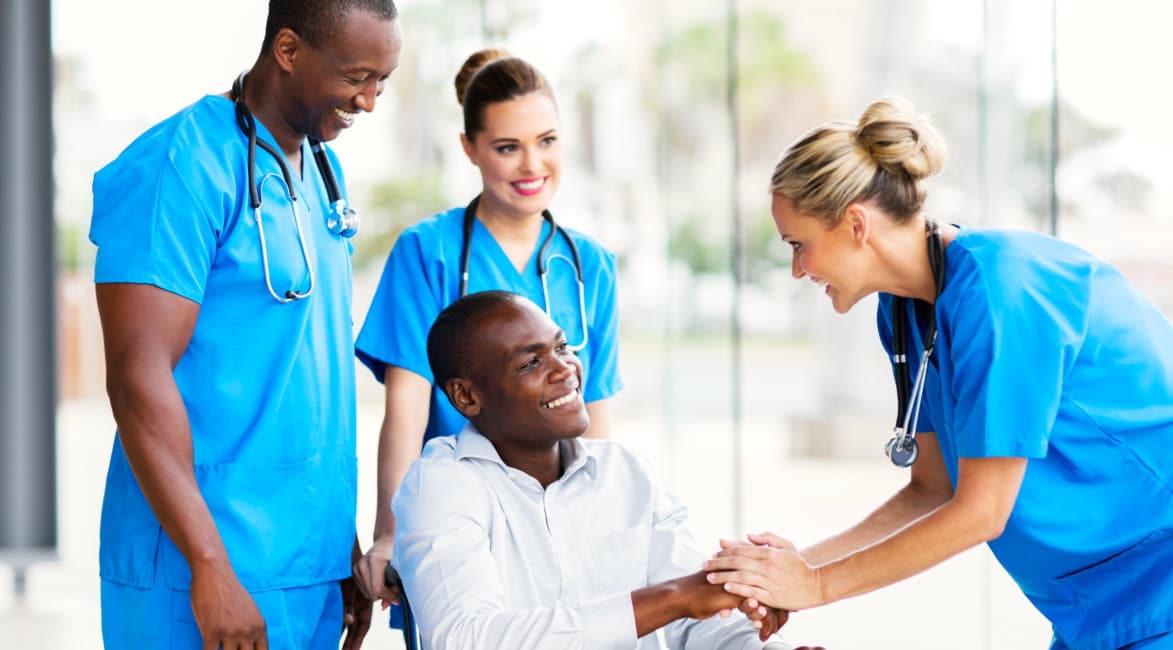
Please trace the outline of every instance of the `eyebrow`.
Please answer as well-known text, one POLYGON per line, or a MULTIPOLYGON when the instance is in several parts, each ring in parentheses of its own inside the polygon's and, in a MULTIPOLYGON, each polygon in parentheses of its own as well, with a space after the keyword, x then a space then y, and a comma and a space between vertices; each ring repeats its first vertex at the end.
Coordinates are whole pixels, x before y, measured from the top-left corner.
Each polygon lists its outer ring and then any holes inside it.
MULTIPOLYGON (((511 358, 515 358, 535 353, 541 351, 550 346, 548 342, 534 342, 517 349, 511 354, 511 358)), ((553 339, 555 345, 566 339, 565 335, 562 330, 558 330, 553 339)))
MULTIPOLYGON (((507 138, 499 138, 489 141, 491 145, 506 143, 515 143, 520 142, 520 138, 505 137, 507 138)), ((552 128, 538 135, 537 138, 540 139, 556 133, 556 129, 552 128)))

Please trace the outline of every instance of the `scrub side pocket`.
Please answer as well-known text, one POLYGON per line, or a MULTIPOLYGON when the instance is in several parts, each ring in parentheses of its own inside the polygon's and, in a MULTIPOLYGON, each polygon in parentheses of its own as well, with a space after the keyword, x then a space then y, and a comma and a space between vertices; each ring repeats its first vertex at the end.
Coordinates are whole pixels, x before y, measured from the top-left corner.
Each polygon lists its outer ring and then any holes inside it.
POLYGON ((1173 629, 1173 530, 1157 530, 1133 546, 1100 562, 1057 578, 1055 582, 1074 595, 1084 613, 1080 621, 1057 629, 1063 639, 1073 648, 1116 648, 1173 629))

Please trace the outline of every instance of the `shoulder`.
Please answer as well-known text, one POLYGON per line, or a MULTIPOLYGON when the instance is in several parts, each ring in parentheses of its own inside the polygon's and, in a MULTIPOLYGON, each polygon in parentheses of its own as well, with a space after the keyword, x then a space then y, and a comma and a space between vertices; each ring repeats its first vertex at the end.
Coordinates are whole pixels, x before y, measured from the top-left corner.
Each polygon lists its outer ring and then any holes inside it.
POLYGON ((399 235, 396 245, 401 241, 417 243, 421 245, 433 246, 439 243, 444 243, 458 239, 462 233, 463 216, 465 211, 463 207, 456 207, 425 218, 404 229, 399 235))
POLYGON ((614 270, 616 255, 595 238, 573 228, 563 227, 567 234, 575 244, 584 260, 584 264, 591 262, 614 270))
POLYGON ((997 295, 1010 294, 1020 296, 1035 294, 1049 294, 1057 289, 1075 287, 1097 268, 1106 265, 1086 251, 1072 244, 1046 234, 1026 230, 965 228, 946 250, 949 283, 961 285, 957 288, 969 293, 977 292, 997 295), (1003 291, 1014 286, 1015 291, 1003 291))
POLYGON ((393 505, 397 519, 409 528, 428 527, 456 514, 470 514, 487 510, 487 495, 491 492, 485 480, 470 462, 458 458, 456 452, 456 436, 441 436, 431 440, 426 444, 422 454, 410 467, 393 499, 393 505))
POLYGON ((186 177, 205 177, 208 169, 238 165, 243 158, 245 140, 234 132, 239 129, 235 124, 231 102, 223 97, 208 95, 149 128, 124 149, 115 160, 98 172, 95 182, 100 183, 105 178, 131 173, 144 175, 157 174, 166 167, 171 167, 186 177), (219 155, 208 155, 208 151, 214 148, 219 155))
POLYGON ((598 476, 610 486, 619 483, 623 485, 629 495, 653 492, 657 482, 649 464, 644 458, 620 442, 613 440, 581 439, 583 446, 595 459, 598 476))
POLYGON ((428 485, 441 486, 450 486, 454 484, 470 487, 481 484, 483 480, 472 464, 459 458, 456 451, 457 435, 435 437, 427 442, 419 459, 414 462, 408 473, 423 494, 430 496, 438 496, 426 489, 428 485))

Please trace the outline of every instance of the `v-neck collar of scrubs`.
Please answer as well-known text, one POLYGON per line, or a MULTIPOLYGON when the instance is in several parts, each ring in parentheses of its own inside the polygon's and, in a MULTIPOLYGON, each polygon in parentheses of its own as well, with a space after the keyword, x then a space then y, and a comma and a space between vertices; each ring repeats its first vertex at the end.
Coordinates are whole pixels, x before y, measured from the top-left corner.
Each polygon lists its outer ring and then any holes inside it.
POLYGON ((551 223, 542 217, 539 233, 533 244, 529 257, 521 270, 516 267, 500 243, 486 225, 478 217, 474 216, 473 233, 473 246, 477 246, 479 239, 481 245, 488 246, 485 250, 492 259, 492 263, 504 273, 513 272, 512 281, 516 283, 523 282, 529 277, 537 277, 537 261, 542 244, 549 235, 551 223))

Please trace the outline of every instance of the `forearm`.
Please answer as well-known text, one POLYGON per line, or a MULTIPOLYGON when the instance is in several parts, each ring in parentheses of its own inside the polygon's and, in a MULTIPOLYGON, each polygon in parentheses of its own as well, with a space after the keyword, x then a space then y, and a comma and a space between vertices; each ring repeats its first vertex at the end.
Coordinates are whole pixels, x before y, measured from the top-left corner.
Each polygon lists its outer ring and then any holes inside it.
POLYGON ((705 619, 715 615, 723 609, 735 609, 741 599, 724 591, 723 586, 708 583, 703 572, 697 572, 636 590, 631 593, 637 636, 644 636, 678 619, 687 618, 705 619))
POLYGON ((108 380, 108 392, 122 445, 140 488, 165 532, 194 569, 198 564, 227 562, 227 553, 195 478, 191 432, 186 410, 169 368, 151 372, 141 364, 137 373, 110 376, 108 380))
POLYGON ((632 605, 634 613, 637 636, 642 637, 676 620, 687 616, 684 590, 680 585, 678 580, 672 580, 635 590, 631 594, 632 605))
POLYGON ((857 525, 799 552, 810 565, 822 565, 868 547, 889 537, 910 524, 934 511, 948 501, 949 494, 942 491, 934 491, 909 483, 857 525))
POLYGON ((385 413, 380 431, 377 461, 377 508, 374 530, 374 539, 389 538, 394 534, 395 524, 391 504, 395 493, 411 465, 420 455, 428 423, 432 386, 430 382, 416 373, 394 366, 388 365, 384 371, 385 413))
POLYGON ((610 398, 591 402, 586 404, 586 408, 590 419, 590 425, 584 437, 595 439, 606 439, 610 437, 611 419, 610 398))
POLYGON ((882 541, 856 552, 816 568, 820 604, 829 603, 865 593, 915 575, 1000 534, 1000 529, 990 515, 961 501, 955 499, 882 541))
MULTIPOLYGON (((377 509, 374 528, 374 539, 394 535, 395 526, 394 515, 391 508, 391 500, 411 465, 420 455, 423 437, 423 427, 400 424, 398 426, 390 417, 385 421, 380 433, 377 466, 377 509)), ((421 426, 426 428, 426 422, 421 426)))

